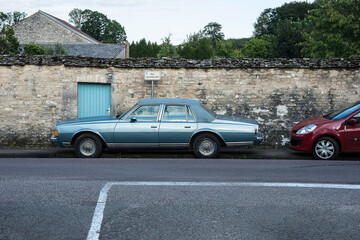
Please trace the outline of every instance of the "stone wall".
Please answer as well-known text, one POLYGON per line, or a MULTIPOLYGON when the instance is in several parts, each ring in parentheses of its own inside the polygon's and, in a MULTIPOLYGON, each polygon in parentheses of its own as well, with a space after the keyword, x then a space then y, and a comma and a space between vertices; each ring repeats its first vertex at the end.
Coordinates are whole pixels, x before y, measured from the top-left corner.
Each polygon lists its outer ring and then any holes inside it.
POLYGON ((19 22, 13 26, 14 31, 16 37, 20 43, 27 43, 31 42, 42 43, 89 43, 90 41, 86 39, 81 37, 68 29, 67 29, 39 12, 36 13, 19 22))
POLYGON ((0 147, 33 146, 49 146, 49 138, 56 121, 61 119, 77 117, 77 83, 110 83, 112 87, 112 114, 120 113, 136 103, 139 99, 151 97, 151 85, 143 80, 146 71, 160 71, 161 79, 155 86, 155 98, 181 98, 198 99, 220 114, 239 115, 256 119, 260 124, 260 129, 265 135, 265 144, 284 145, 288 142, 289 131, 296 123, 304 118, 323 114, 346 104, 359 100, 360 74, 360 59, 274 59, 270 60, 258 59, 220 59, 201 61, 178 59, 101 59, 76 57, 0 56, 0 147))

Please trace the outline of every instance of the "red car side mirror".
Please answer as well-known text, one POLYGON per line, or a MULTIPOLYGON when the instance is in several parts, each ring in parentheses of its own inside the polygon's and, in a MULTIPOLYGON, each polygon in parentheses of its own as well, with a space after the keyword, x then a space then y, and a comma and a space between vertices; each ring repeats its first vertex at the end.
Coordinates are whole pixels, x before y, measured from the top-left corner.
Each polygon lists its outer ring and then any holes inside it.
POLYGON ((357 120, 355 119, 350 119, 348 122, 349 125, 353 125, 352 126, 357 124, 357 120))

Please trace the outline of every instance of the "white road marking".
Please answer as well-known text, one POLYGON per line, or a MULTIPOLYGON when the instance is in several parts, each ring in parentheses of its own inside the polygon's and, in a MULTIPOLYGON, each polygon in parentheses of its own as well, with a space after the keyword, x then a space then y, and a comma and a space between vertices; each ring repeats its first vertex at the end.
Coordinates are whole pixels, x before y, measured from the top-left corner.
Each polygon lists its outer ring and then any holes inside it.
POLYGON ((279 187, 302 188, 309 188, 332 189, 341 189, 356 190, 360 190, 360 185, 344 184, 332 184, 310 183, 272 183, 250 182, 109 182, 101 189, 95 210, 90 229, 88 233, 87 240, 98 240, 100 232, 105 207, 108 193, 112 186, 178 186, 188 186, 211 187, 279 187))

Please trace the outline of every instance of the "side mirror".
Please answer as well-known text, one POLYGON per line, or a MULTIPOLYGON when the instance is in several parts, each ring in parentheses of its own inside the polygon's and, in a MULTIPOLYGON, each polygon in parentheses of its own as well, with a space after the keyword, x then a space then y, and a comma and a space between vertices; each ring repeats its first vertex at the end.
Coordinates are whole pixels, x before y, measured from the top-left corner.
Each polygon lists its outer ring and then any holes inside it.
POLYGON ((133 117, 130 118, 130 122, 132 122, 132 123, 137 121, 137 118, 133 116, 133 117))
POLYGON ((349 120, 348 121, 348 125, 352 125, 352 126, 357 124, 357 120, 353 118, 349 120))

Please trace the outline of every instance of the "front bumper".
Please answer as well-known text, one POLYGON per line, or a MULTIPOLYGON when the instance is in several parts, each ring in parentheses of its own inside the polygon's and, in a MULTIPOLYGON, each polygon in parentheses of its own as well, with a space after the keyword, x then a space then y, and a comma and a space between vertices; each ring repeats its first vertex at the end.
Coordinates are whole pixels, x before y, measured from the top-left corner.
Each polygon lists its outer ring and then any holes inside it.
POLYGON ((50 139, 51 144, 56 147, 62 147, 66 148, 71 147, 71 144, 68 142, 59 142, 57 137, 54 135, 52 135, 50 139))
POLYGON ((302 134, 292 134, 294 133, 290 134, 290 148, 295 150, 302 151, 312 151, 312 147, 314 139, 312 133, 306 134, 300 135, 302 134))
POLYGON ((54 135, 52 135, 50 139, 50 141, 53 146, 58 147, 60 146, 59 142, 57 142, 57 137, 54 135))

